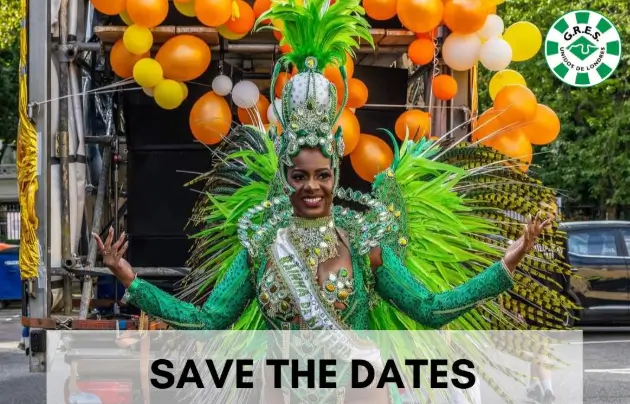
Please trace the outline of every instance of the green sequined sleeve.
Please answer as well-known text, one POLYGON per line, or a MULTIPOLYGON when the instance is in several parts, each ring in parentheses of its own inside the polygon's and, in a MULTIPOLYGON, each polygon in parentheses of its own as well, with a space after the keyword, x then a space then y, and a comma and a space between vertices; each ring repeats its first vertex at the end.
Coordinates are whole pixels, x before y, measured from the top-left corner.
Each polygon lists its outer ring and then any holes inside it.
POLYGON ((179 300, 155 286, 143 280, 136 278, 127 290, 128 302, 149 314, 160 319, 175 329, 202 330, 226 330, 235 322, 246 307, 254 294, 254 289, 250 275, 248 271, 247 253, 244 249, 236 258, 223 279, 217 283, 204 305, 200 308, 192 304, 179 300))
POLYGON ((465 283, 451 290, 440 293, 432 293, 410 273, 393 251, 387 248, 383 248, 382 253, 383 264, 377 269, 375 279, 375 291, 384 299, 389 302, 419 323, 432 328, 440 328, 487 300, 494 298, 511 288, 514 284, 512 278, 501 262, 495 263, 465 283))

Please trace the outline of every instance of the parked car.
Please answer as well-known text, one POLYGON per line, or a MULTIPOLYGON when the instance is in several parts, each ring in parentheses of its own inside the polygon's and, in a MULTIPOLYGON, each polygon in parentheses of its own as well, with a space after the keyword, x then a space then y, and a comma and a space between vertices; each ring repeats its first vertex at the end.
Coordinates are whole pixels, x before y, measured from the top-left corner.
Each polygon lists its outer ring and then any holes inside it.
POLYGON ((565 293, 575 301, 584 310, 579 314, 580 320, 578 325, 595 325, 606 326, 630 324, 630 221, 587 221, 583 222, 566 222, 561 224, 560 228, 567 233, 567 258, 573 272, 576 276, 571 276, 565 288, 565 293))

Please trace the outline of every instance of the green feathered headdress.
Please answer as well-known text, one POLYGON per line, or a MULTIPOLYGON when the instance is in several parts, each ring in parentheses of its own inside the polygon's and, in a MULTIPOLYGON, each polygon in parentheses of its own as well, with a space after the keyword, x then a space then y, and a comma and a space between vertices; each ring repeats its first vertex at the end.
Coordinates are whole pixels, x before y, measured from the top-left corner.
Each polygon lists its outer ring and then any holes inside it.
POLYGON ((256 22, 256 31, 267 29, 281 31, 283 35, 281 45, 288 44, 291 50, 279 59, 273 72, 271 86, 271 99, 274 100, 274 90, 276 81, 283 66, 287 69, 290 64, 296 65, 299 73, 290 79, 282 91, 282 107, 279 112, 275 103, 271 103, 282 128, 282 136, 277 137, 274 126, 270 128, 272 137, 279 139, 278 152, 281 163, 288 166, 292 165, 291 159, 304 147, 318 147, 325 156, 332 159, 333 166, 337 168, 344 153, 342 127, 333 133, 333 128, 347 102, 348 93, 345 66, 347 56, 355 57, 354 48, 358 48, 360 40, 374 46, 368 21, 363 16, 366 12, 360 5, 360 0, 337 0, 333 5, 329 5, 330 0, 305 0, 302 6, 295 0, 273 0, 269 10, 261 15, 256 22), (327 66, 339 66, 343 81, 344 98, 338 110, 337 89, 322 73, 327 66), (265 20, 271 20, 275 25, 259 26, 265 20))
POLYGON ((359 41, 362 40, 373 46, 373 39, 369 30, 370 26, 364 17, 365 11, 360 4, 360 0, 339 0, 329 6, 330 0, 304 0, 303 5, 298 4, 297 0, 273 0, 270 9, 261 15, 256 22, 256 27, 263 21, 269 20, 282 28, 272 25, 259 27, 259 30, 270 29, 280 31, 283 35, 280 45, 288 44, 292 50, 280 58, 280 62, 286 64, 294 64, 299 71, 309 70, 310 66, 305 66, 306 60, 310 58, 316 58, 317 64, 316 71, 321 73, 325 67, 331 65, 344 66, 347 55, 355 56, 354 49, 359 47, 359 41))

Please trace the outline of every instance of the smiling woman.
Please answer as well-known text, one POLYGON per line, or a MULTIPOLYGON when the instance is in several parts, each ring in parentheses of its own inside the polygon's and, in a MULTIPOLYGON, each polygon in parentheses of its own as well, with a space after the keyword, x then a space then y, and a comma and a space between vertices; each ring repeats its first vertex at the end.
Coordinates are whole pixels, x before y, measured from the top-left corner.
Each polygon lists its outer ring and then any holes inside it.
POLYGON ((298 155, 292 158, 293 167, 287 167, 287 182, 294 190, 290 197, 291 204, 293 205, 295 215, 304 218, 318 218, 330 215, 333 197, 334 175, 331 160, 325 157, 319 149, 311 148, 307 148, 300 151, 298 155))

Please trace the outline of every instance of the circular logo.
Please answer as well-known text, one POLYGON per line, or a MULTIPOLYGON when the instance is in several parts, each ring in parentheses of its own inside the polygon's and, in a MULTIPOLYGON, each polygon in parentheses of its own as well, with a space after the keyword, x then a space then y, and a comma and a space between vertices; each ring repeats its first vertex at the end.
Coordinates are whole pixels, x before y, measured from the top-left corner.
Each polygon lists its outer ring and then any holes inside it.
POLYGON ((547 63, 554 74, 562 81, 570 85, 578 87, 589 87, 597 85, 610 77, 619 64, 621 57, 621 40, 619 32, 607 18, 597 12, 586 10, 580 10, 567 13, 554 22, 547 35, 545 42, 545 55, 547 63))

